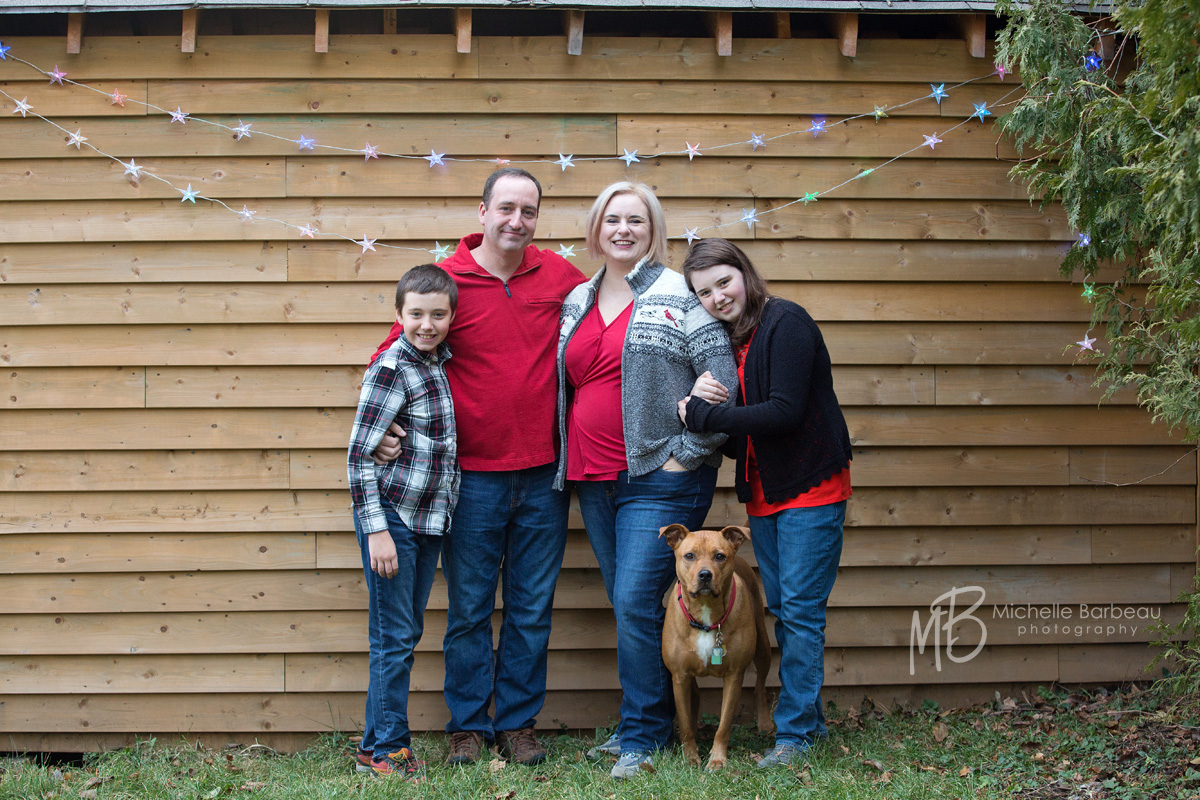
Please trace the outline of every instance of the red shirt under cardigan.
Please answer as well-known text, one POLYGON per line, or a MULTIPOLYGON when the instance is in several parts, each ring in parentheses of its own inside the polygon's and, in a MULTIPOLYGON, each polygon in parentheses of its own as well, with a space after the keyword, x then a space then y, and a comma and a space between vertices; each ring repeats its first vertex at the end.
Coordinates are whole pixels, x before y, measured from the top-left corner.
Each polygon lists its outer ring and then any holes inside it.
MULTIPOLYGON (((464 237, 451 257, 439 264, 453 276, 459 291, 458 307, 446 340, 454 356, 445 365, 453 399, 461 469, 477 471, 499 471, 525 469, 552 463, 556 459, 557 345, 561 304, 569 291, 587 278, 559 254, 529 245, 519 268, 506 282, 484 270, 470 254, 484 240, 481 232, 464 237)), ((372 360, 400 336, 403 328, 396 322, 372 360)))
POLYGON ((615 480, 619 472, 627 469, 627 462, 622 417, 621 371, 622 353, 633 305, 632 301, 610 324, 605 325, 597 304, 581 321, 565 351, 565 367, 569 384, 573 389, 567 420, 567 480, 615 480))

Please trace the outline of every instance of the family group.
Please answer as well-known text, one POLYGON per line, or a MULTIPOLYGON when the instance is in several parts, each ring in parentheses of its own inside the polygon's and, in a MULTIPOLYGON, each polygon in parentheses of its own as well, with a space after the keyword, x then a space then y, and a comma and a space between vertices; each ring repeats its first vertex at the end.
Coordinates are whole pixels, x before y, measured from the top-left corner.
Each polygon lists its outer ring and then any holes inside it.
POLYGON ((818 326, 801 306, 770 294, 766 282, 741 249, 725 239, 702 239, 692 244, 679 272, 668 267, 663 207, 649 186, 628 182, 613 183, 598 195, 586 220, 586 251, 603 264, 590 280, 562 256, 533 246, 542 186, 525 170, 508 167, 495 171, 485 183, 478 214, 483 231, 466 236, 445 262, 413 267, 396 289, 396 322, 366 370, 347 456, 354 517, 369 594, 369 683, 357 768, 380 775, 415 776, 424 766, 411 749, 407 705, 410 672, 439 558, 449 595, 443 642, 450 764, 479 760, 491 745, 512 762, 537 764, 547 753, 533 731, 545 698, 553 597, 567 539, 569 496, 573 488, 615 617, 621 701, 619 727, 595 752, 614 755, 613 778, 633 776, 669 742, 675 712, 671 678, 661 656, 665 593, 675 578, 674 553, 659 531, 675 523, 701 528, 712 503, 722 453, 736 459, 736 493, 746 505, 753 547, 781 654, 775 744, 758 763, 761 768, 796 761, 825 731, 821 700, 826 603, 837 572, 849 486, 850 439, 833 387, 830 358, 818 326), (494 644, 492 624, 498 584, 503 602, 499 636, 494 644))

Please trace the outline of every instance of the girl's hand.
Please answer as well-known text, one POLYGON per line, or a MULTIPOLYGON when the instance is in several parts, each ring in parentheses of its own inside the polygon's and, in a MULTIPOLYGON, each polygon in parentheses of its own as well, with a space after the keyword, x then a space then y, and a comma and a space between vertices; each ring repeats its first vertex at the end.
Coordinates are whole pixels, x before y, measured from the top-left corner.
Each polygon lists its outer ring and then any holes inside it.
POLYGON ((691 398, 691 394, 678 402, 677 407, 679 416, 682 423, 686 426, 686 411, 688 403, 691 398))
POLYGON ((389 579, 394 577, 398 572, 398 557, 394 542, 391 535, 387 530, 373 533, 368 536, 368 545, 371 569, 381 576, 389 579))
POLYGON ((407 434, 400 425, 393 421, 376 449, 372 454, 372 459, 377 466, 384 466, 398 457, 402 449, 402 440, 407 434))
POLYGON ((727 388, 713 377, 711 373, 707 371, 698 377, 689 395, 698 397, 713 405, 718 405, 728 400, 729 392, 727 388))

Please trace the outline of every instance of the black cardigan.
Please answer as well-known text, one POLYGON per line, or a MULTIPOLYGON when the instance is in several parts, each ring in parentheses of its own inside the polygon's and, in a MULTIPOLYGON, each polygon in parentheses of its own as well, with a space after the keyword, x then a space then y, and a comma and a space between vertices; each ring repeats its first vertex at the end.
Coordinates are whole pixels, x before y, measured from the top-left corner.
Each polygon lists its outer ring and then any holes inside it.
POLYGON ((740 501, 749 502, 750 490, 746 480, 747 436, 752 439, 765 499, 769 504, 790 500, 844 469, 852 458, 849 433, 833 388, 830 358, 822 336, 814 320, 801 306, 780 298, 769 299, 748 350, 745 365, 745 398, 738 392, 737 407, 714 406, 694 396, 687 406, 686 425, 693 432, 725 432, 736 449, 737 468, 736 489, 740 501))

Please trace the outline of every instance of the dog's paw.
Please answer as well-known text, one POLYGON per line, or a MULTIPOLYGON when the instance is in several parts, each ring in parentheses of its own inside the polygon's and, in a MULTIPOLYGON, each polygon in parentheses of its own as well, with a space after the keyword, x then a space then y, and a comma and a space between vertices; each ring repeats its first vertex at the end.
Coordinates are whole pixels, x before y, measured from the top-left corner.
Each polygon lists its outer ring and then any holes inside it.
POLYGON ((713 772, 718 771, 726 765, 726 758, 720 758, 710 757, 710 758, 705 768, 707 772, 713 772))

